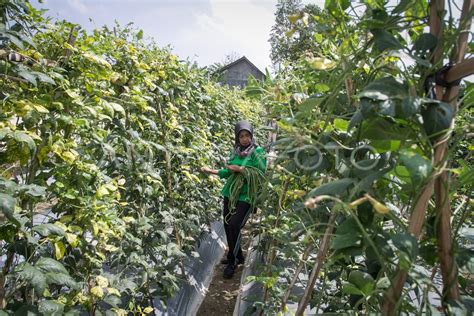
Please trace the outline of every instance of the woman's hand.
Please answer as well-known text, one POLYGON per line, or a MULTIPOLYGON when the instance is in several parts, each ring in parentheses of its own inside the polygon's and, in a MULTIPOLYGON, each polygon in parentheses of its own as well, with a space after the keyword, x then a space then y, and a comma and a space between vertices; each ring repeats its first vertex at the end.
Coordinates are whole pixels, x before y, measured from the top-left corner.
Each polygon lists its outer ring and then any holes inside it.
POLYGON ((210 174, 210 172, 211 174, 213 170, 207 167, 201 167, 200 171, 204 173, 210 174))
POLYGON ((227 168, 228 169, 233 172, 241 172, 246 168, 241 166, 235 165, 228 165, 227 168))

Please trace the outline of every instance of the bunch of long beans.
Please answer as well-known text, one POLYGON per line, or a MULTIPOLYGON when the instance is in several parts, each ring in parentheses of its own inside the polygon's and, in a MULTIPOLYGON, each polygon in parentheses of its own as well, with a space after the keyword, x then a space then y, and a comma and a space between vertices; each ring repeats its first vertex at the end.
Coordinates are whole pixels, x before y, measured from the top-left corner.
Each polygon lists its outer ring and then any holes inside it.
POLYGON ((234 173, 231 176, 229 180, 231 184, 230 186, 229 207, 230 212, 225 219, 227 223, 230 218, 236 211, 236 207, 242 187, 246 182, 248 185, 248 190, 249 202, 252 207, 256 207, 260 201, 259 199, 262 192, 261 189, 266 187, 265 184, 266 181, 264 173, 259 169, 254 167, 246 167, 242 172, 234 173))

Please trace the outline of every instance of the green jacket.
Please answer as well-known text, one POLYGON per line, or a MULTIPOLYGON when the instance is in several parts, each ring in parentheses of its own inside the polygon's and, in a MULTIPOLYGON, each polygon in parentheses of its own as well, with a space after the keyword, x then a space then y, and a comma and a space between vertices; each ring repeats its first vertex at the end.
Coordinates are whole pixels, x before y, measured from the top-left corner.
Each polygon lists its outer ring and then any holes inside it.
MULTIPOLYGON (((245 166, 255 167, 259 169, 264 173, 266 169, 266 161, 265 152, 262 147, 257 147, 250 156, 242 158, 237 155, 232 159, 230 159, 232 155, 229 158, 228 165, 232 165, 245 166)), ((239 196, 238 200, 249 203, 250 201, 248 194, 248 184, 245 183, 242 188, 239 196)), ((228 179, 220 193, 225 197, 229 197, 230 193, 231 179, 228 179)), ((226 168, 218 170, 218 176, 221 178, 228 178, 232 175, 232 171, 226 168)))

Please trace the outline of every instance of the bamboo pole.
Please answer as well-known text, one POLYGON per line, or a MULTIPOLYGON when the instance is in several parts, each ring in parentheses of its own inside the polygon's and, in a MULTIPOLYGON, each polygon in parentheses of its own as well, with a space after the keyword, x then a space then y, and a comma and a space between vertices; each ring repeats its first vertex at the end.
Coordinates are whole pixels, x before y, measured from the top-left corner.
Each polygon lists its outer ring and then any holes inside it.
MULTIPOLYGON (((447 300, 460 300, 460 293, 457 278, 457 267, 454 259, 453 246, 453 241, 451 225, 451 205, 449 195, 449 175, 447 171, 443 170, 439 177, 435 181, 435 195, 437 218, 437 232, 438 254, 443 282, 443 303, 447 300)), ((473 8, 474 0, 464 0, 459 26, 460 32, 456 49, 452 57, 451 62, 457 64, 463 62, 467 46, 468 34, 471 24, 471 19, 470 12, 473 8)), ((456 85, 447 89, 443 97, 443 101, 450 102, 455 114, 457 111, 457 98, 460 86, 456 85)), ((440 161, 447 160, 449 134, 440 146, 441 155, 440 161)), ((452 123, 454 125, 454 118, 452 123)))
POLYGON ((320 243, 315 265, 312 271, 310 276, 304 293, 300 301, 295 315, 298 316, 303 315, 304 312, 309 302, 314 287, 319 276, 319 273, 324 263, 327 253, 329 249, 329 245, 334 226, 335 221, 337 212, 332 212, 328 222, 328 226, 320 243))

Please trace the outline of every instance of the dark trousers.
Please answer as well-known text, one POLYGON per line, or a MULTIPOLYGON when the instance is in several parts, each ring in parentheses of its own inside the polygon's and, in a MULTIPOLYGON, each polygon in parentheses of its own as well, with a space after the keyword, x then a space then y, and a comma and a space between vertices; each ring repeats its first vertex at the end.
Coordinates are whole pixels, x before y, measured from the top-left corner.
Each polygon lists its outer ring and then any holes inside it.
POLYGON ((243 258, 243 255, 241 247, 241 229, 245 224, 251 212, 251 206, 249 203, 240 201, 237 202, 235 210, 229 210, 229 199, 226 197, 224 197, 223 209, 223 213, 224 225, 227 241, 229 249, 227 256, 228 262, 235 264, 236 262, 236 258, 243 258))

